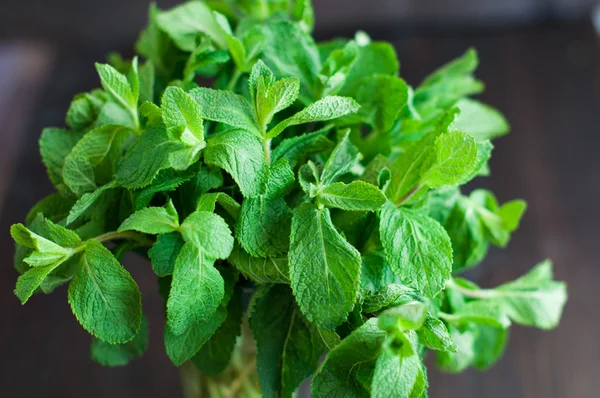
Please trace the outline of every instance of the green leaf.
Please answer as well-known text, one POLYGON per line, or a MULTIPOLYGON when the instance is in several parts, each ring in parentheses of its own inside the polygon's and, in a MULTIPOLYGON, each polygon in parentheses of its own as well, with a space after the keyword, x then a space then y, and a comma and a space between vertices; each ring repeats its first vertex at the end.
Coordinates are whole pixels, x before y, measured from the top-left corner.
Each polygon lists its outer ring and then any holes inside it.
MULTIPOLYGON (((179 220, 176 212, 170 211, 168 207, 151 207, 145 208, 134 213, 121 224, 117 232, 130 231, 137 231, 149 234, 165 234, 179 230, 179 220)), ((169 204, 172 209, 172 203, 169 204)))
POLYGON ((188 144, 194 146, 204 143, 204 131, 201 107, 187 94, 181 88, 175 87, 167 87, 162 97, 161 104, 163 120, 169 132, 188 144))
POLYGON ((339 183, 334 183, 324 188, 319 195, 318 200, 326 206, 351 211, 378 211, 386 202, 386 197, 377 187, 368 183, 361 181, 354 181, 349 184, 339 183))
POLYGON ((232 197, 222 192, 217 192, 213 193, 208 193, 201 196, 196 207, 196 211, 205 211, 214 212, 216 207, 217 202, 235 221, 239 218, 241 207, 232 197))
POLYGON ((461 111, 452 124, 450 128, 463 131, 473 136, 476 140, 481 141, 496 138, 507 134, 511 128, 504 116, 497 110, 489 106, 472 99, 465 98, 458 101, 455 106, 461 111))
POLYGON ((121 151, 127 137, 131 134, 131 130, 121 126, 107 125, 91 131, 84 135, 82 139, 76 144, 65 160, 62 172, 64 181, 74 193, 80 196, 85 193, 93 191, 97 189, 98 185, 95 168, 101 165, 106 165, 107 169, 103 170, 105 175, 109 175, 112 177, 114 167, 121 156, 121 151))
POLYGON ((424 304, 418 301, 413 301, 402 305, 385 310, 378 317, 378 324, 379 328, 388 332, 389 333, 395 333, 398 331, 402 332, 419 329, 423 324, 427 314, 427 310, 424 304))
POLYGON ((227 261, 234 266, 248 279, 260 284, 273 283, 278 283, 289 284, 290 280, 289 273, 289 268, 287 255, 278 257, 271 257, 267 258, 253 257, 238 245, 234 245, 233 250, 227 261))
POLYGON ((510 325, 510 320, 499 303, 492 300, 476 300, 468 303, 450 316, 448 319, 451 322, 459 324, 465 324, 471 322, 482 325, 503 328, 508 328, 510 325))
POLYGON ((387 347, 381 353, 377 359, 373 379, 373 384, 371 396, 375 398, 386 397, 411 398, 421 397, 424 393, 428 385, 424 367, 417 352, 417 340, 413 331, 406 340, 408 344, 412 345, 412 355, 407 355, 397 354, 387 347))
POLYGON ((39 144, 41 157, 46 167, 48 175, 53 184, 60 193, 69 189, 64 186, 63 173, 63 168, 65 160, 81 137, 81 134, 70 132, 68 130, 56 128, 45 128, 42 133, 39 144))
POLYGON ((262 145, 257 138, 242 131, 237 130, 219 134, 210 138, 205 152, 204 157, 206 163, 220 167, 229 173, 238 185, 244 197, 248 198, 257 197, 265 191, 268 180, 269 171, 262 145))
POLYGON ((96 123, 102 108, 108 99, 107 95, 101 90, 95 90, 91 92, 79 94, 75 96, 67 112, 65 123, 70 127, 77 130, 85 130, 91 128, 96 123))
POLYGON ((455 327, 450 326, 450 333, 453 340, 455 341, 457 348, 456 352, 438 352, 436 358, 436 364, 443 371, 451 373, 459 373, 463 371, 471 365, 475 359, 476 355, 475 349, 474 349, 477 331, 476 327, 469 327, 462 331, 455 327))
POLYGON ((351 143, 349 137, 349 132, 347 132, 340 140, 327 161, 323 169, 321 176, 321 183, 326 186, 332 183, 337 178, 349 172, 361 158, 361 154, 359 152, 351 143))
POLYGON ((317 74, 322 69, 317 48, 312 37, 303 30, 299 24, 283 21, 273 21, 265 24, 262 29, 265 36, 265 42, 269 44, 264 48, 261 58, 277 77, 286 78, 291 76, 300 78, 300 98, 303 103, 307 104, 317 99, 315 91, 317 74))
POLYGON ((281 122, 268 132, 267 137, 272 138, 277 136, 288 127, 296 125, 310 123, 320 121, 326 121, 336 119, 355 112, 360 108, 354 99, 348 97, 332 96, 328 96, 311 104, 291 117, 281 122))
POLYGON ((317 327, 306 320, 295 303, 290 287, 283 285, 266 285, 257 291, 252 302, 252 310, 250 316, 250 324, 253 333, 256 337, 258 354, 256 365, 262 394, 266 397, 292 397, 297 387, 317 369, 320 357, 327 348, 321 332, 317 327))
POLYGON ((272 161, 275 162, 281 159, 286 159, 293 169, 298 163, 303 163, 303 160, 313 153, 322 152, 335 146, 326 136, 328 130, 324 130, 285 139, 279 143, 272 153, 272 161))
POLYGON ((254 116, 254 112, 250 103, 244 97, 231 92, 201 87, 190 91, 189 95, 199 104, 203 118, 209 120, 221 123, 247 131, 260 137, 260 131, 254 116))
POLYGON ((234 240, 231 234, 229 227, 223 218, 214 213, 203 211, 198 211, 187 217, 182 224, 180 230, 185 241, 192 244, 205 255, 214 259, 226 259, 232 251, 234 240))
POLYGON ((393 307, 399 306, 417 301, 424 301, 424 298, 415 290, 407 286, 397 283, 389 283, 379 289, 373 294, 365 297, 362 308, 364 313, 375 313, 393 307))
POLYGON ((162 277, 173 274, 175 263, 181 249, 185 243, 178 232, 172 232, 158 235, 156 242, 148 252, 149 257, 154 271, 157 276, 162 277))
POLYGON ((525 275, 516 280, 497 287, 494 291, 498 302, 504 312, 515 322, 522 325, 537 327, 543 329, 552 329, 558 325, 567 299, 567 292, 565 282, 553 281, 552 263, 547 260, 537 265, 525 275))
POLYGON ((451 242, 445 230, 433 219, 414 210, 403 208, 397 208, 388 202, 382 209, 380 219, 380 236, 389 264, 397 275, 401 277, 404 283, 421 291, 428 297, 434 297, 444 288, 452 269, 452 253, 451 242))
POLYGON ((431 167, 422 178, 422 181, 433 188, 456 185, 465 183, 472 174, 477 164, 477 156, 478 150, 476 142, 470 135, 460 132, 448 132, 440 135, 436 140, 434 146, 435 157, 431 167))
POLYGON ((227 48, 227 43, 225 35, 218 23, 213 12, 208 5, 199 1, 192 1, 178 6, 168 11, 159 12, 156 18, 157 23, 161 30, 167 33, 180 49, 190 52, 196 48, 197 43, 197 39, 201 33, 208 35, 220 48, 227 48))
POLYGON ((36 250, 24 260, 31 266, 46 266, 57 262, 59 263, 67 259, 72 253, 68 248, 65 248, 31 231, 21 224, 16 224, 11 227, 11 235, 17 244, 36 250))
POLYGON ((274 257, 288 251, 291 220, 292 214, 285 201, 281 196, 285 194, 294 181, 294 175, 286 160, 280 160, 271 167, 266 193, 257 198, 248 198, 243 201, 239 219, 236 226, 236 236, 242 247, 251 255, 257 257, 274 257))
POLYGON ((372 126, 377 131, 382 132, 386 132, 390 130, 397 119, 399 113, 406 104, 408 96, 408 86, 403 80, 395 76, 379 75, 374 75, 372 78, 364 79, 354 97, 360 106, 357 115, 349 117, 350 120, 357 118, 372 126))
POLYGON ((132 112, 137 112, 138 93, 134 92, 126 76, 120 73, 113 67, 107 64, 101 64, 97 63, 96 68, 101 80, 102 87, 117 103, 125 109, 132 112))
POLYGON ((191 359, 195 366, 202 372, 211 377, 215 377, 224 371, 229 363, 236 344, 237 338, 241 333, 243 310, 242 306, 241 289, 238 288, 227 305, 227 317, 221 325, 206 343, 204 343, 196 355, 191 359))
POLYGON ((108 343, 115 344, 125 343, 133 339, 140 329, 142 316, 141 309, 141 295, 137 285, 128 272, 122 267, 109 250, 100 243, 94 240, 90 240, 85 243, 85 251, 81 258, 79 267, 69 286, 68 293, 68 300, 74 314, 83 327, 94 336, 108 343))
POLYGON ((310 322, 314 322, 326 329, 331 330, 343 322, 354 306, 358 289, 361 262, 360 253, 343 238, 332 224, 329 211, 325 209, 320 209, 311 204, 304 204, 297 209, 293 218, 289 256, 291 285, 298 304, 310 322))
POLYGON ((131 189, 143 188, 149 185, 160 171, 170 168, 181 170, 186 169, 198 160, 200 150, 202 146, 190 147, 179 140, 169 137, 164 124, 156 124, 146 129, 131 148, 127 152, 120 163, 116 173, 116 181, 119 185, 131 189))
POLYGON ((206 322, 214 315, 224 296, 224 284, 222 276, 214 266, 214 259, 210 258, 202 250, 190 243, 186 243, 181 249, 177 258, 174 269, 172 286, 167 303, 167 327, 176 335, 181 335, 194 326, 197 322, 206 322))
POLYGON ((91 347, 91 358, 102 365, 111 367, 127 365, 132 360, 142 355, 147 348, 149 336, 149 329, 147 319, 143 317, 140 329, 136 336, 129 342, 122 344, 110 344, 101 340, 94 338, 91 347))
POLYGON ((418 330, 417 333, 419 338, 419 342, 428 348, 439 351, 457 352, 457 347, 453 340, 444 323, 439 319, 428 316, 423 325, 422 329, 418 330))
POLYGON ((399 69, 399 62, 395 49, 390 43, 380 42, 358 43, 358 53, 348 72, 343 89, 340 91, 341 95, 354 96, 364 82, 364 79, 376 75, 384 75, 397 76, 399 69))
POLYGON ((369 392, 376 361, 381 351, 386 334, 377 327, 377 319, 372 318, 345 338, 327 354, 326 358, 313 378, 311 389, 312 395, 317 398, 337 396, 342 397, 353 397, 360 398, 370 396, 369 392))

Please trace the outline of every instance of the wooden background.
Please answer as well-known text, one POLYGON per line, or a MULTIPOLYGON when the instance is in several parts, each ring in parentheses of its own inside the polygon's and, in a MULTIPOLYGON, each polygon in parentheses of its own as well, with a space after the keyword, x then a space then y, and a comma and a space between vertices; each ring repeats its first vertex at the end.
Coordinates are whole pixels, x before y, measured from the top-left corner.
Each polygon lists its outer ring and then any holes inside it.
MULTIPOLYGON (((475 45, 481 56, 479 76, 488 84, 483 99, 501 109, 512 123, 513 133, 497 142, 492 162, 492 176, 476 183, 494 190, 501 201, 523 197, 531 206, 507 250, 493 250, 483 266, 471 274, 482 286, 492 286, 516 278, 540 260, 550 256, 555 262, 557 278, 568 280, 570 297, 561 326, 550 333, 513 326, 509 348, 501 362, 487 373, 469 371, 460 375, 441 375, 430 366, 431 398, 511 397, 598 398, 600 386, 599 248, 600 244, 598 199, 600 195, 600 48, 595 31, 586 22, 565 24, 536 24, 528 27, 458 30, 454 29, 418 30, 411 33, 392 25, 371 30, 375 38, 391 40, 396 45, 402 64, 402 76, 415 85, 429 71, 475 45)), ((101 61, 107 49, 104 41, 85 46, 42 45, 29 41, 0 42, 0 254, 0 388, 4 397, 179 397, 178 373, 165 355, 162 343, 162 303, 149 265, 132 257, 126 260, 128 268, 139 283, 151 328, 151 345, 145 356, 124 369, 106 369, 88 360, 90 336, 78 325, 69 308, 64 287, 49 296, 35 296, 23 308, 12 293, 17 275, 12 266, 13 246, 8 233, 10 224, 22 221, 31 205, 52 190, 39 157, 36 143, 43 126, 63 126, 64 115, 73 94, 99 86, 92 62, 101 61)), ((330 38, 335 32, 320 30, 321 38, 330 38)), ((116 47, 127 53, 130 41, 116 47)))

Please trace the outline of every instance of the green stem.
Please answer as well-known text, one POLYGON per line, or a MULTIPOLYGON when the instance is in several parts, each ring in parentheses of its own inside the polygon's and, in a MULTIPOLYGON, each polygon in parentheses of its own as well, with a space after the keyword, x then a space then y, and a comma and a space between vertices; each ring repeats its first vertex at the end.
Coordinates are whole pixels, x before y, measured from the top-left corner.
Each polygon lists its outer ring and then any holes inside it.
POLYGON ((271 161, 271 139, 264 138, 263 141, 263 146, 265 154, 267 164, 270 165, 271 161))
POLYGON ((236 85, 243 72, 238 68, 236 67, 233 73, 227 88, 228 91, 234 91, 236 85))
POLYGON ((411 190, 407 192, 407 194, 402 197, 395 205, 400 206, 408 202, 423 186, 422 184, 416 184, 411 190))
POLYGON ((490 289, 481 289, 475 290, 469 289, 459 285, 451 278, 446 284, 447 286, 452 288, 458 291, 463 295, 470 298, 479 299, 489 299, 498 297, 499 295, 497 291, 490 289))

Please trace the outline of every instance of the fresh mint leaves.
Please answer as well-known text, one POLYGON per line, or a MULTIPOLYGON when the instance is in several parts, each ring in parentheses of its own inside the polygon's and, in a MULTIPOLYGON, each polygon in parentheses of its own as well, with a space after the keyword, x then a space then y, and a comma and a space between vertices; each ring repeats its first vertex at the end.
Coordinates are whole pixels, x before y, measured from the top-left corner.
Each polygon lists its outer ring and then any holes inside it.
POLYGON ((24 305, 37 292, 49 293, 68 283, 68 301, 77 320, 92 336, 91 357, 104 366, 121 366, 142 355, 154 335, 142 314, 140 289, 121 262, 128 251, 146 256, 165 302, 164 347, 174 365, 200 370, 209 396, 293 397, 299 385, 312 375, 312 394, 316 397, 426 397, 428 384, 424 353, 432 351, 441 370, 456 373, 471 367, 487 369, 502 357, 511 324, 548 329, 558 326, 567 297, 566 283, 554 280, 551 261, 542 262, 522 277, 494 288, 481 288, 457 274, 482 262, 491 246, 506 247, 527 208, 522 199, 499 203, 493 193, 480 188, 467 193, 461 186, 488 173, 493 140, 509 132, 509 125, 499 111, 473 98, 484 86, 474 75, 479 59, 473 49, 436 71, 414 87, 399 77, 399 60, 391 43, 374 42, 362 31, 352 39, 318 43, 311 36, 314 18, 311 0, 245 1, 193 1, 165 10, 150 6, 149 23, 135 46, 140 59, 111 58, 111 64, 96 64, 100 88, 75 96, 66 116, 66 128, 45 128, 40 139, 40 153, 56 192, 38 202, 22 224, 12 225, 11 234, 16 243, 15 267, 20 273, 14 293, 24 305))

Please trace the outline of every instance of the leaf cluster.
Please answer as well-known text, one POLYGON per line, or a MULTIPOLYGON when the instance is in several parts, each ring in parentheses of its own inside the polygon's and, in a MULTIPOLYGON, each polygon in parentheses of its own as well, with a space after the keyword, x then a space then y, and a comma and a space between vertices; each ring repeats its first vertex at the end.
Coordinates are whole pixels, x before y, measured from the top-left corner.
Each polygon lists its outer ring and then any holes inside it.
POLYGON ((484 89, 473 74, 478 62, 474 49, 438 69, 415 87, 401 79, 397 54, 389 43, 373 41, 361 31, 354 38, 318 43, 312 38, 313 14, 310 0, 278 1, 228 0, 219 2, 190 1, 167 11, 151 6, 148 25, 135 46, 139 56, 128 62, 115 56, 110 64, 96 64, 101 88, 77 95, 67 113, 66 127, 45 129, 40 140, 40 153, 57 192, 39 201, 23 223, 10 228, 16 244, 15 266, 20 273, 15 292, 23 304, 37 291, 48 293, 68 283, 68 301, 77 320, 93 337, 92 358, 107 366, 123 365, 143 353, 148 343, 148 324, 143 315, 139 287, 121 262, 128 251, 147 257, 165 300, 164 346, 175 366, 190 360, 207 375, 219 375, 228 365, 246 313, 258 350, 257 367, 261 390, 265 397, 291 397, 303 380, 314 374, 312 390, 314 397, 426 397, 427 375, 422 357, 433 350, 440 368, 450 372, 489 367, 502 355, 511 323, 547 329, 557 326, 567 297, 565 284, 553 280, 551 262, 545 261, 521 278, 492 289, 482 289, 456 274, 481 263, 491 245, 506 247, 527 206, 520 199, 501 204, 487 189, 464 193, 459 186, 488 173, 493 139, 509 132, 501 113, 471 97, 484 89))

